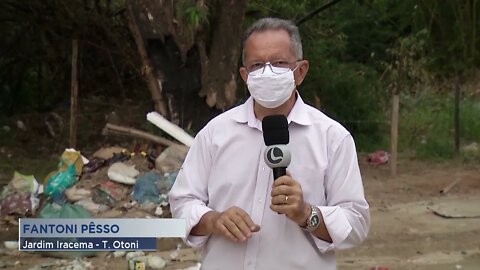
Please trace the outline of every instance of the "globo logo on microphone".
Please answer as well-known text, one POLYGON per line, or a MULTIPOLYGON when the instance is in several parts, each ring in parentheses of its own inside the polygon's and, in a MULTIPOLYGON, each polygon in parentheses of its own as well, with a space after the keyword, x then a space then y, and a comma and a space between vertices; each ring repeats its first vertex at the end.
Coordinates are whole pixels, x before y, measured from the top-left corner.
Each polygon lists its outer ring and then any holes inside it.
POLYGON ((269 146, 265 149, 264 156, 265 163, 271 168, 275 168, 286 167, 290 164, 291 159, 291 155, 287 145, 283 145, 277 144, 278 145, 273 145, 269 146))
POLYGON ((268 149, 267 154, 267 158, 271 164, 277 164, 281 162, 283 158, 283 153, 281 149, 277 147, 273 147, 273 148, 268 149))

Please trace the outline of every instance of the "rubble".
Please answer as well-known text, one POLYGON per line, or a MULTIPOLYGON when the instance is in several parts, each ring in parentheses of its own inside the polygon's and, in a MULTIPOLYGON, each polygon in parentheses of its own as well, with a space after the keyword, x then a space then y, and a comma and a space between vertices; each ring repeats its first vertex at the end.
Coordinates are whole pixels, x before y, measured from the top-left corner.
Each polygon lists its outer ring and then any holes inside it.
MULTIPOLYGON (((121 147, 110 147, 100 149, 87 159, 80 152, 73 149, 66 149, 60 157, 56 170, 51 172, 42 183, 38 182, 33 175, 26 175, 16 172, 9 183, 0 194, 0 210, 2 226, 18 226, 17 217, 52 218, 87 218, 91 217, 102 218, 144 218, 167 217, 171 215, 169 210, 167 194, 174 183, 179 169, 188 151, 187 147, 176 144, 167 148, 159 155, 142 147, 131 152, 121 147), (14 204, 17 208, 7 207, 12 204, 12 199, 23 201, 14 204)), ((97 252, 71 254, 66 257, 57 252, 44 252, 43 256, 59 258, 77 258, 73 261, 61 260, 40 264, 30 269, 63 269, 82 270, 93 269, 92 263, 81 258, 102 255, 97 252)), ((111 259, 124 257, 128 264, 132 262, 144 262, 146 269, 163 269, 173 261, 168 255, 146 254, 141 251, 128 252, 122 251, 108 253, 111 259)), ((5 241, 6 251, 9 255, 18 249, 18 241, 5 241)), ((173 252, 178 255, 178 250, 173 252)))
POLYGON ((135 177, 139 175, 139 171, 135 169, 135 166, 130 166, 123 163, 113 163, 108 170, 108 176, 111 180, 116 182, 130 185, 134 185, 136 181, 135 177))

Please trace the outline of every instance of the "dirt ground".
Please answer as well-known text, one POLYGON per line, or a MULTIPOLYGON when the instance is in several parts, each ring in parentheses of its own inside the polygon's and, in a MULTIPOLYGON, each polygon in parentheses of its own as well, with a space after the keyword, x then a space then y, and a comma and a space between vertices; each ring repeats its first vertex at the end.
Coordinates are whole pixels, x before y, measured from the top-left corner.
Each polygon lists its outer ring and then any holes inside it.
MULTIPOLYGON (((353 249, 338 252, 338 270, 379 269, 383 266, 390 270, 431 269, 439 270, 456 269, 473 270, 480 269, 480 218, 445 218, 433 213, 428 207, 436 202, 453 202, 457 200, 471 201, 473 209, 480 209, 480 164, 461 164, 454 162, 440 163, 429 163, 416 161, 402 160, 399 165, 397 178, 391 178, 388 165, 376 167, 361 163, 367 197, 371 207, 372 224, 369 236, 365 243, 353 249), (445 195, 439 191, 457 179, 462 180, 445 195)), ((0 256, 0 269, 4 263, 5 269, 31 269, 34 265, 39 269, 59 269, 54 264, 61 264, 61 259, 9 250, 1 245, 0 256)), ((166 269, 183 269, 197 264, 195 255, 190 249, 183 247, 175 252, 177 241, 161 239, 159 249, 164 250, 154 253, 169 261, 166 269), (173 255, 178 255, 172 260, 173 255)), ((103 253, 96 257, 84 259, 92 263, 94 269, 128 269, 125 257, 115 258, 109 253, 103 253)), ((0 234, 2 240, 15 237, 14 228, 1 227, 0 234)))

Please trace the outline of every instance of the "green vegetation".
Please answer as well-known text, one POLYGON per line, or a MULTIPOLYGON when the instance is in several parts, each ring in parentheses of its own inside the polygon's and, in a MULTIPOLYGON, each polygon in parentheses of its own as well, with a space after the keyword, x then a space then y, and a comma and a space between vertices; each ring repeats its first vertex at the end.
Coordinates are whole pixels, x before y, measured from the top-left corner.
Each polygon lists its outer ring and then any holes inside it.
MULTIPOLYGON (((462 91, 460 133, 462 146, 480 142, 480 97, 477 78, 480 61, 480 24, 478 0, 343 0, 301 23, 300 28, 304 43, 304 55, 310 62, 310 72, 300 90, 307 102, 317 107, 349 129, 355 138, 359 151, 389 150, 391 94, 400 92, 400 120, 399 149, 413 157, 425 159, 448 159, 454 156, 453 85, 458 81, 462 91)), ((89 1, 73 0, 68 2, 55 0, 21 2, 13 0, 4 0, 0 5, 1 32, 0 51, 0 114, 10 117, 27 113, 36 113, 68 108, 69 99, 71 39, 80 39, 79 79, 81 100, 99 96, 103 100, 115 96, 117 100, 140 99, 144 101, 150 98, 142 77, 141 63, 125 15, 125 0, 107 1, 89 1)), ((191 33, 188 40, 205 45, 208 52, 220 9, 216 0, 201 1, 185 0, 172 5, 176 13, 181 15, 191 33)), ((261 16, 274 16, 298 21, 329 1, 305 0, 298 1, 268 0, 249 0, 245 17, 245 26, 261 16)), ((179 67, 172 65, 171 70, 159 70, 163 74, 188 74, 182 82, 186 88, 198 88, 201 76, 196 73, 201 65, 190 61, 179 67)), ((176 58, 180 50, 173 47, 164 59, 176 58)), ((477 154, 463 154, 464 160, 479 160, 477 154)), ((182 102, 187 92, 194 99, 198 98, 195 91, 182 91, 182 102)), ((187 52, 188 57, 197 53, 194 48, 187 52)), ((84 145, 91 137, 78 140, 84 145)), ((160 67, 167 69, 171 63, 167 62, 160 67)), ((245 98, 245 92, 237 98, 245 98)), ((167 76, 165 87, 169 88, 167 76)), ((239 33, 221 33, 225 35, 239 33)), ((244 87, 239 79, 239 86, 244 87)))

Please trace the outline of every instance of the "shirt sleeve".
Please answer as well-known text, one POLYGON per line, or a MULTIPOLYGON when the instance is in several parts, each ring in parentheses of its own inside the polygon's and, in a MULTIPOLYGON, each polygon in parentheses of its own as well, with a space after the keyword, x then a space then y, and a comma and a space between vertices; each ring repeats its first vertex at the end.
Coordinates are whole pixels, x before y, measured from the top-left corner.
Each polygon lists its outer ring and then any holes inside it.
POLYGON ((369 206, 365 198, 362 180, 358 164, 357 156, 354 141, 351 135, 347 135, 332 151, 325 179, 326 199, 326 205, 318 206, 322 215, 324 222, 333 242, 329 243, 313 236, 314 241, 321 252, 326 252, 335 249, 346 249, 358 245, 366 239, 370 225, 370 217, 369 206))
POLYGON ((173 218, 177 218, 184 219, 186 223, 186 238, 183 239, 190 247, 199 248, 205 245, 210 236, 194 236, 190 235, 192 228, 196 226, 204 214, 213 210, 207 206, 208 200, 207 181, 209 173, 208 169, 211 163, 211 158, 209 150, 209 141, 207 136, 205 130, 201 130, 197 135, 192 146, 191 146, 183 164, 180 169, 174 184, 171 189, 168 195, 170 207, 173 218))

